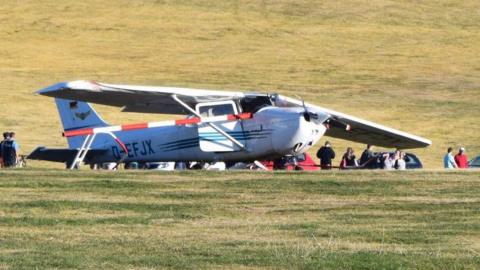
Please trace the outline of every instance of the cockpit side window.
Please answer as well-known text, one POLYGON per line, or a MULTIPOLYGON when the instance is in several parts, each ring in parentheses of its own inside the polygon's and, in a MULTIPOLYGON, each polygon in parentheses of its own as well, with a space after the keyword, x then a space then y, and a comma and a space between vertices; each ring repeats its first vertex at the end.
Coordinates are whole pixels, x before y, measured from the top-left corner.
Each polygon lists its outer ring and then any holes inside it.
POLYGON ((209 117, 225 115, 231 114, 235 114, 235 111, 233 107, 233 104, 229 103, 227 104, 207 105, 199 106, 198 110, 201 116, 204 117, 209 117))
POLYGON ((258 111, 260 109, 266 106, 273 106, 273 104, 269 96, 248 96, 240 100, 240 106, 242 107, 242 111, 245 112, 254 113, 258 111))

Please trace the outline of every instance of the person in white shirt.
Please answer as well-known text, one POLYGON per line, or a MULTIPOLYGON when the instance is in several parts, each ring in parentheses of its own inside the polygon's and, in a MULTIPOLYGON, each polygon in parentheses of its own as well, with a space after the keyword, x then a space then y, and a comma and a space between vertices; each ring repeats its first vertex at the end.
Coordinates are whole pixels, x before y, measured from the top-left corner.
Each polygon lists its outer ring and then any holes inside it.
POLYGON ((396 166, 395 166, 397 170, 405 170, 406 168, 406 163, 405 158, 406 154, 404 152, 400 152, 399 150, 398 159, 396 161, 396 166))
POLYGON ((383 169, 386 170, 393 170, 394 168, 395 162, 394 155, 392 154, 387 153, 385 154, 384 155, 384 164, 383 169))

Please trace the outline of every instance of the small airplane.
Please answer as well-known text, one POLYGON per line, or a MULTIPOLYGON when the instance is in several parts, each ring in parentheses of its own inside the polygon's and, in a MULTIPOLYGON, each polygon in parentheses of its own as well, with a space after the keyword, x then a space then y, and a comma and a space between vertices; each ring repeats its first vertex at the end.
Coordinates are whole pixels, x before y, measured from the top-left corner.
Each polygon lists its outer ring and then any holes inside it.
POLYGON ((281 95, 167 87, 159 87, 116 85, 83 80, 59 83, 38 91, 40 95, 54 97, 64 129, 63 135, 67 138, 69 149, 50 149, 38 146, 27 158, 67 163, 68 168, 76 168, 82 164, 99 164, 107 162, 125 163, 130 162, 185 161, 225 162, 266 160, 284 156, 301 154, 313 146, 324 135, 356 142, 385 147, 402 149, 426 147, 432 144, 430 140, 384 126, 365 120, 281 95), (93 103, 121 107, 123 112, 132 112, 185 115, 185 119, 168 121, 117 125, 108 125, 88 103, 93 103))

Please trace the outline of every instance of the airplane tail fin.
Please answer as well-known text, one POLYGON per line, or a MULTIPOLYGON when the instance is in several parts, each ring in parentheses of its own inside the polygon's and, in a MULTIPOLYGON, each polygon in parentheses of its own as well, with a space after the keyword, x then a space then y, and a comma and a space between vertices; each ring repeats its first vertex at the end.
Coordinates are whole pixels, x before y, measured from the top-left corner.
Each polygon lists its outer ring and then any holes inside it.
MULTIPOLYGON (((55 98, 56 105, 63 125, 64 131, 87 128, 101 127, 108 126, 108 125, 96 112, 88 103, 79 101, 68 100, 57 98, 55 98)), ((67 138, 69 148, 74 149, 79 148, 84 141, 85 137, 81 136, 77 137, 71 137, 67 138)))

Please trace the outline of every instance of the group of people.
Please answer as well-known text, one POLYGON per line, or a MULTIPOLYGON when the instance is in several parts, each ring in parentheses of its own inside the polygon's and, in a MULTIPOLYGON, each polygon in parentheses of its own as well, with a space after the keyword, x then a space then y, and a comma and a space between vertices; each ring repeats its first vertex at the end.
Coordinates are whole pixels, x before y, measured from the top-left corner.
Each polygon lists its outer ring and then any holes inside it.
MULTIPOLYGON (((363 152, 358 161, 354 151, 352 147, 348 147, 340 162, 338 168, 341 169, 373 168, 382 168, 388 170, 396 169, 401 170, 406 169, 406 161, 405 159, 406 155, 404 152, 397 150, 393 153, 385 153, 381 155, 376 155, 373 151, 373 146, 369 144, 363 152)), ((332 148, 332 144, 328 141, 317 151, 317 156, 320 160, 321 169, 327 169, 335 168, 332 164, 332 160, 335 159, 335 152, 332 148)))
MULTIPOLYGON (((396 169, 401 170, 406 169, 406 153, 398 150, 392 153, 387 152, 379 155, 373 152, 372 147, 369 143, 358 161, 353 148, 348 147, 342 158, 338 167, 340 169, 371 168, 382 168, 388 170, 396 169)), ((15 167, 19 159, 19 146, 15 138, 15 132, 3 132, 3 139, 0 143, 0 167, 4 168, 15 167)), ((460 147, 458 153, 454 156, 452 147, 448 147, 447 152, 443 160, 444 168, 448 169, 463 168, 468 168, 468 160, 464 146, 460 147)), ((318 149, 317 156, 320 160, 321 169, 331 169, 336 167, 332 166, 332 162, 336 155, 330 142, 326 140, 325 145, 318 149)))
POLYGON ((460 147, 458 152, 454 157, 452 153, 453 149, 452 147, 448 147, 446 155, 445 155, 443 160, 445 169, 453 169, 458 168, 463 169, 468 168, 468 158, 466 154, 466 151, 464 147, 460 147))
POLYGON ((3 135, 3 139, 0 143, 0 167, 7 168, 11 167, 15 167, 17 165, 19 149, 19 146, 15 139, 15 133, 13 132, 4 132, 3 135))
POLYGON ((406 162, 405 158, 406 156, 405 152, 404 152, 397 150, 393 153, 387 153, 383 154, 382 160, 383 162, 383 169, 388 170, 396 169, 399 170, 405 170, 406 168, 406 162))

